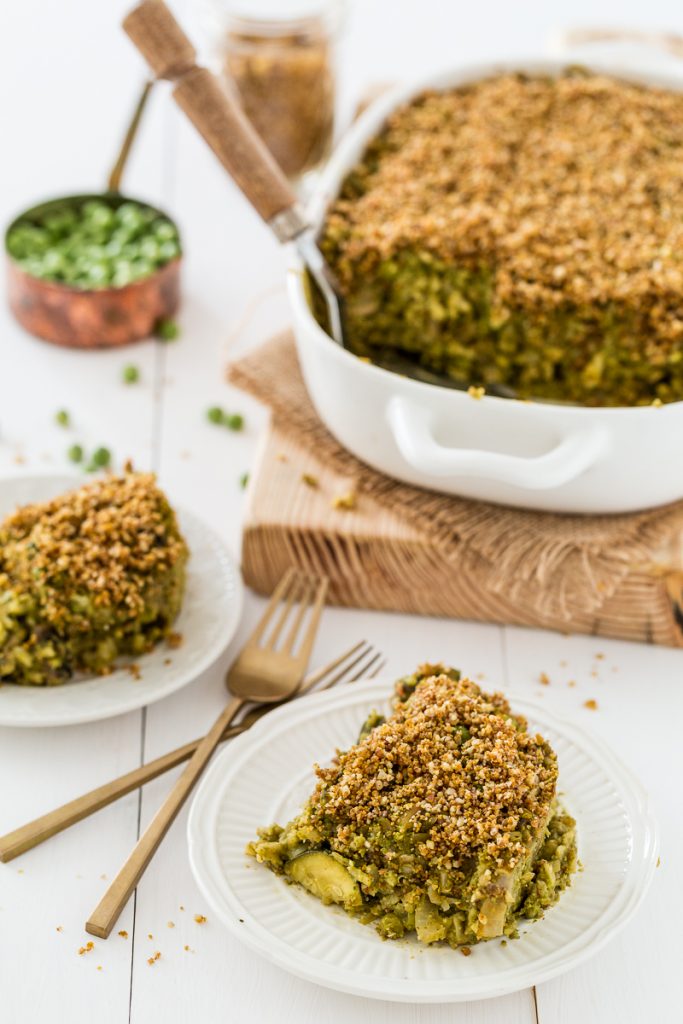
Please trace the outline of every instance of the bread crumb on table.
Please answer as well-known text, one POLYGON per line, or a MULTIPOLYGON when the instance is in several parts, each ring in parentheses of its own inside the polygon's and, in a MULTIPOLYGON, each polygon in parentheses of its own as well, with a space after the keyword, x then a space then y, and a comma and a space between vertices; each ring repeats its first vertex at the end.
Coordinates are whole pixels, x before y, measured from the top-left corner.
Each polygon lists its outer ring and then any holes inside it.
POLYGON ((205 915, 199 914, 195 914, 194 917, 194 921, 199 924, 203 924, 207 922, 207 919, 205 915))
POLYGON ((332 507, 336 509, 349 510, 355 509, 357 505, 357 498, 355 493, 351 491, 333 498, 332 507))
POLYGON ((123 938, 126 939, 128 938, 128 932, 125 930, 120 930, 119 932, 118 930, 118 935, 123 938))
POLYGON ((147 958, 147 963, 151 966, 155 964, 161 957, 161 951, 156 951, 153 956, 147 958))
POLYGON ((303 473, 301 476, 301 481, 309 487, 315 489, 319 488, 319 482, 317 477, 312 474, 308 473, 303 473))
POLYGON ((595 699, 589 699, 584 702, 584 707, 590 710, 598 710, 598 704, 595 699))
POLYGON ((90 952, 94 949, 94 944, 92 941, 88 941, 85 946, 80 947, 78 951, 78 955, 82 956, 83 955, 90 952))

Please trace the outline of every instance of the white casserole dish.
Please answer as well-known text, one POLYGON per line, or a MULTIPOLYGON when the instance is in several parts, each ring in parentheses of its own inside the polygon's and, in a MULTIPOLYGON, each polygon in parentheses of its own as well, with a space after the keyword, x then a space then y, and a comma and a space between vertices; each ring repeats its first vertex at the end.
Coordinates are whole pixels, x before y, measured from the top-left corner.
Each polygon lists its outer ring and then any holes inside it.
MULTIPOLYGON (((592 408, 540 402, 530 403, 488 396, 475 400, 465 392, 408 379, 362 361, 333 342, 315 321, 308 304, 302 264, 293 246, 289 246, 289 291, 299 358, 309 394, 322 420, 338 441, 371 467, 408 483, 448 493, 510 505, 561 512, 617 513, 657 506, 683 498, 683 401, 660 407, 592 408)), ((375 102, 351 128, 331 158, 312 195, 307 213, 317 229, 346 175, 362 155, 368 142, 380 131, 389 112, 426 88, 446 89, 508 70, 560 74, 567 60, 515 60, 473 65, 395 90, 375 102)), ((590 62, 591 69, 629 80, 683 92, 682 79, 666 75, 634 74, 590 62)))

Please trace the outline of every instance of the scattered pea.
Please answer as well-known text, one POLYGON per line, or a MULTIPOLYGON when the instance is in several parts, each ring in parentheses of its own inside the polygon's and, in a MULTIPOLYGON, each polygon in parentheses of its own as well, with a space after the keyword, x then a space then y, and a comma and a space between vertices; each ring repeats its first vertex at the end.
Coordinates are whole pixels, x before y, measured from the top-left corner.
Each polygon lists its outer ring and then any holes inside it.
POLYGON ((210 422, 216 425, 222 425, 233 431, 241 431, 244 426, 244 417, 238 413, 230 413, 217 406, 207 409, 207 417, 210 422))
POLYGON ((242 431, 244 424, 244 417, 240 414, 225 414, 223 418, 224 425, 228 427, 230 430, 237 431, 242 431))
POLYGON ((99 447, 94 452, 92 456, 92 462, 99 468, 103 468, 109 465, 111 461, 111 452, 105 447, 99 447))
POLYGON ((67 455, 70 461, 76 463, 81 463, 84 456, 84 452, 82 446, 78 444, 73 444, 68 450, 67 455))
POLYGON ((249 481, 249 473, 245 471, 240 477, 239 481, 241 489, 246 489, 249 481))
POLYGON ((140 378, 140 372, 137 366, 130 364, 124 367, 122 374, 123 382, 127 384, 132 384, 138 382, 140 378))
POLYGON ((177 339, 180 334, 180 328, 176 321, 169 319, 162 319, 157 322, 155 329, 156 336, 165 341, 171 341, 177 339))
POLYGON ((65 428, 70 427, 70 417, 69 412, 63 409, 55 412, 55 420, 57 424, 65 428))

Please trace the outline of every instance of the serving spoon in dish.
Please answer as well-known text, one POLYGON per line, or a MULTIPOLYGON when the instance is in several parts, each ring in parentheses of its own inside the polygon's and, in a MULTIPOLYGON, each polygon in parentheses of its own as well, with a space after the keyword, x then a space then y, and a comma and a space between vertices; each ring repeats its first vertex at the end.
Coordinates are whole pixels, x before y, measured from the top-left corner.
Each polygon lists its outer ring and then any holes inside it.
POLYGON ((331 337, 344 348, 343 319, 341 301, 333 274, 317 244, 313 229, 286 177, 235 100, 218 78, 207 69, 196 64, 196 50, 163 0, 143 0, 122 22, 125 31, 147 61, 155 77, 172 81, 174 99, 203 137, 253 207, 271 229, 280 243, 293 243, 325 302, 331 337))

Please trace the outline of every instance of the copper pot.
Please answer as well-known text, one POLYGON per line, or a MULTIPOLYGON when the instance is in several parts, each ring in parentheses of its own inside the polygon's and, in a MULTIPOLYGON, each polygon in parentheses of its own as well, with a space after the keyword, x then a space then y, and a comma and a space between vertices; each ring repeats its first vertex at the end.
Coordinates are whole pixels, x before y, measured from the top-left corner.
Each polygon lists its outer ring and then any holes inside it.
POLYGON ((47 201, 20 214, 10 225, 5 236, 8 302, 17 321, 33 335, 59 345, 77 348, 106 348, 124 345, 150 336, 159 320, 171 317, 176 313, 180 302, 180 257, 175 258, 146 277, 120 287, 83 289, 34 277, 20 267, 7 251, 7 237, 18 221, 41 217, 53 208, 78 205, 88 200, 98 200, 114 207, 128 201, 144 206, 169 220, 168 215, 144 202, 122 195, 118 190, 126 160, 131 148, 152 83, 147 83, 136 108, 119 156, 109 178, 109 190, 103 194, 64 197, 47 201))

